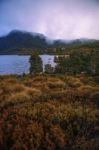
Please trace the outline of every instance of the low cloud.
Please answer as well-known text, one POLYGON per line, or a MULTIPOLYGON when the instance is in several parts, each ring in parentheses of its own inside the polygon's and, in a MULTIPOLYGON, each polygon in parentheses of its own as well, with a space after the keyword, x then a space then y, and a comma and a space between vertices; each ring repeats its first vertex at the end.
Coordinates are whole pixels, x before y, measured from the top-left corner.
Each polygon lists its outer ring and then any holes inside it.
POLYGON ((57 38, 67 39, 86 38, 90 38, 99 39, 99 19, 98 21, 99 15, 99 1, 97 0, 49 0, 19 0, 21 1, 15 0, 9 0, 11 1, 5 0, 1 0, 0 3, 0 35, 6 34, 10 31, 15 29, 24 30, 32 32, 37 32, 42 33, 50 38, 54 39, 57 38))

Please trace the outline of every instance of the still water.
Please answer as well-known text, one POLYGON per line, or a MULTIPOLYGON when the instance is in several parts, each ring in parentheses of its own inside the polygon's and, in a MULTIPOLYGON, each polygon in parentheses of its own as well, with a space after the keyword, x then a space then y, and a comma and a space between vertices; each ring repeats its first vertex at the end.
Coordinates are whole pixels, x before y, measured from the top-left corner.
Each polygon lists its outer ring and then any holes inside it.
MULTIPOLYGON (((0 55, 0 75, 5 75, 16 74, 18 75, 27 74, 29 73, 30 65, 29 60, 30 56, 26 55, 28 56, 11 55, 0 55)), ((51 64, 52 67, 55 67, 56 65, 56 63, 54 61, 54 55, 40 55, 41 58, 43 63, 43 72, 46 64, 51 64)))
POLYGON ((0 75, 16 74, 20 75, 24 73, 27 74, 29 73, 30 64, 29 61, 30 56, 25 56, 11 55, 1 55, 0 58, 0 75))
POLYGON ((56 62, 55 64, 54 59, 55 55, 49 55, 43 54, 45 55, 40 55, 41 58, 43 63, 43 71, 45 71, 45 66, 46 64, 50 64, 54 69, 56 65, 56 62))

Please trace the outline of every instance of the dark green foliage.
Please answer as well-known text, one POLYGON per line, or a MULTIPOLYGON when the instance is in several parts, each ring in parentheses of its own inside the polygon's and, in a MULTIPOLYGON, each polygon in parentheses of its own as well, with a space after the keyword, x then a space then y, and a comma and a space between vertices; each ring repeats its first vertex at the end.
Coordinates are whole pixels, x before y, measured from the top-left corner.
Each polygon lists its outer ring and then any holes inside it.
POLYGON ((53 66, 52 68, 50 64, 46 64, 45 67, 45 73, 52 74, 54 71, 53 66))
POLYGON ((39 73, 43 71, 43 66, 42 61, 40 57, 41 56, 35 55, 31 55, 30 60, 30 74, 35 73, 39 73))
POLYGON ((56 72, 61 73, 67 73, 75 74, 79 73, 77 74, 82 73, 91 74, 95 75, 93 74, 99 74, 99 51, 95 50, 89 51, 91 50, 87 51, 89 50, 78 50, 70 52, 69 57, 62 56, 58 58, 60 59, 56 60, 58 63, 58 65, 56 67, 56 72))

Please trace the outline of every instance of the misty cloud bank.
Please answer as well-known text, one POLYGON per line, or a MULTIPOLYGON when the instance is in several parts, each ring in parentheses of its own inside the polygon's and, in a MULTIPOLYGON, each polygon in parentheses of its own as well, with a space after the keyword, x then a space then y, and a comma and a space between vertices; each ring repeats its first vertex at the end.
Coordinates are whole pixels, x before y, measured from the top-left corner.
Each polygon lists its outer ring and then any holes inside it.
POLYGON ((54 39, 55 38, 69 39, 82 38, 86 38, 99 39, 99 0, 0 0, 0 36, 5 34, 12 30, 16 29, 29 31, 31 32, 35 32, 42 33, 50 38, 54 39))

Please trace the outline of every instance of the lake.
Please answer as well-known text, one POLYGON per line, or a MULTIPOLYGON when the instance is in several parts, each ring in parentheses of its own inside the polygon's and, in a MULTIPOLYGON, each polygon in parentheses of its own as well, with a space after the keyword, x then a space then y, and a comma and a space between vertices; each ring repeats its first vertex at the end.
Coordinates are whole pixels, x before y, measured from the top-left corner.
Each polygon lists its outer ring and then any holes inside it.
POLYGON ((54 69, 56 65, 56 62, 55 64, 54 59, 55 55, 51 55, 43 54, 45 55, 40 55, 41 58, 43 63, 43 72, 45 70, 45 66, 46 64, 50 64, 54 69))
POLYGON ((30 64, 29 61, 30 56, 25 56, 11 55, 1 55, 0 58, 0 75, 3 75, 16 74, 20 75, 24 73, 27 74, 29 73, 30 64))
MULTIPOLYGON (((28 74, 29 73, 30 65, 29 60, 30 56, 26 56, 12 55, 0 55, 0 75, 8 75, 13 74, 11 75, 15 74, 20 75, 24 74, 28 74)), ((46 64, 51 64, 52 67, 55 67, 56 65, 56 63, 54 61, 54 55, 40 55, 41 58, 43 63, 43 72, 46 64)))

